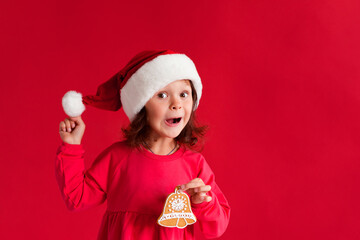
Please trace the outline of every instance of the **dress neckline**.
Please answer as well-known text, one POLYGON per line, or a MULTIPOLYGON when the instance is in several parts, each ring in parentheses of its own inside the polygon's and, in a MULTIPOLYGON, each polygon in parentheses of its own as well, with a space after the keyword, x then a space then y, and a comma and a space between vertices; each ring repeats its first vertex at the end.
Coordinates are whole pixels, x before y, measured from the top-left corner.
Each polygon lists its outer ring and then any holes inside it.
POLYGON ((181 144, 180 146, 175 152, 170 155, 158 155, 151 152, 147 149, 144 147, 140 147, 142 148, 138 150, 140 153, 149 158, 156 160, 165 161, 169 161, 178 159, 184 154, 185 150, 185 149, 181 144))

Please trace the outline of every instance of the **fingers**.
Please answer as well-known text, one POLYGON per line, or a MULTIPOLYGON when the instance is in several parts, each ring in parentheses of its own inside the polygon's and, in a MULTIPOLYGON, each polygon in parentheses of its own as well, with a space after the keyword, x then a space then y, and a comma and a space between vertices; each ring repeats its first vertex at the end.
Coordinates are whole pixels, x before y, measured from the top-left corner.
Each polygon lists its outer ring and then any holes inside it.
POLYGON ((72 128, 71 124, 72 125, 73 124, 69 119, 65 119, 64 121, 66 130, 67 132, 71 132, 72 128))
POLYGON ((205 185, 201 178, 196 178, 192 180, 189 183, 181 185, 181 190, 183 191, 187 191, 185 190, 191 189, 195 192, 207 192, 211 190, 211 186, 209 185, 205 185))
POLYGON ((198 193, 203 193, 205 194, 211 190, 211 186, 209 185, 205 185, 201 178, 196 178, 186 184, 181 185, 180 188, 182 191, 186 191, 192 196, 198 193))
POLYGON ((191 189, 197 187, 203 186, 204 185, 203 181, 199 178, 196 178, 192 180, 186 184, 181 185, 181 190, 183 191, 187 191, 185 190, 191 189))
POLYGON ((60 122, 60 127, 59 125, 60 131, 61 133, 61 131, 65 132, 65 130, 66 126, 64 122, 62 122, 64 121, 60 122))
POLYGON ((69 117, 69 120, 73 121, 75 123, 81 125, 79 124, 84 124, 83 120, 82 120, 81 116, 77 116, 79 117, 69 117))
POLYGON ((67 119, 63 120, 65 121, 60 122, 60 131, 67 132, 71 132, 71 127, 69 130, 69 123, 67 119))
POLYGON ((63 120, 65 121, 60 122, 60 131, 67 132, 72 132, 72 128, 73 130, 76 126, 76 124, 84 124, 80 116, 75 118, 67 118, 63 120))
POLYGON ((209 192, 211 190, 211 186, 209 185, 204 185, 206 186, 202 186, 194 189, 194 192, 209 192))
POLYGON ((191 202, 195 204, 199 204, 203 202, 210 202, 212 199, 212 197, 207 195, 207 192, 196 192, 198 193, 193 193, 193 195, 191 195, 191 202))
POLYGON ((211 186, 209 185, 205 185, 202 179, 200 178, 196 178, 185 184, 181 185, 180 188, 183 191, 187 191, 187 192, 191 197, 191 199, 192 203, 197 204, 199 204, 205 201, 205 202, 209 202, 213 199, 212 198, 211 196, 207 196, 207 193, 211 190, 211 186))
POLYGON ((205 201, 205 202, 209 202, 213 199, 212 198, 211 196, 208 196, 204 193, 201 193, 197 194, 193 196, 192 197, 192 202, 196 204, 197 204, 201 203, 205 201))

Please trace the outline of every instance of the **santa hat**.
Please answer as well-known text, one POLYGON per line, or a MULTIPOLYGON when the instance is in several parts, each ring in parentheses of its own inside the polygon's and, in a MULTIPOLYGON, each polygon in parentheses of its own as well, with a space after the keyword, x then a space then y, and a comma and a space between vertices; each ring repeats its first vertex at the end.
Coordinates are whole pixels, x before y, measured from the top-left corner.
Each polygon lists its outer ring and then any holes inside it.
POLYGON ((131 122, 148 101, 156 92, 170 83, 179 80, 186 79, 191 80, 196 91, 197 95, 197 101, 194 109, 197 109, 202 92, 202 83, 195 66, 192 60, 184 54, 174 52, 170 50, 154 50, 152 51, 144 51, 136 55, 126 66, 107 81, 98 87, 96 95, 90 95, 82 97, 81 93, 70 91, 65 94, 62 100, 62 104, 65 112, 68 116, 73 117, 80 116, 86 108, 84 104, 93 106, 102 109, 116 111, 122 107, 131 122))

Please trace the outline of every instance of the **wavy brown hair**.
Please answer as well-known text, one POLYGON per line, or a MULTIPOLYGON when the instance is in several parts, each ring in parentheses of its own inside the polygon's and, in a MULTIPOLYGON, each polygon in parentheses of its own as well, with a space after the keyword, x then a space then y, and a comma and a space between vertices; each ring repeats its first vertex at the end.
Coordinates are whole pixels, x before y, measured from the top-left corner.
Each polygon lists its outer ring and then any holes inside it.
MULTIPOLYGON (((195 89, 191 81, 189 81, 191 86, 192 92, 192 97, 193 101, 192 112, 189 121, 181 132, 175 139, 178 143, 183 145, 192 150, 198 151, 202 150, 204 140, 204 136, 208 127, 204 125, 199 124, 196 119, 194 108, 197 101, 197 94, 195 89)), ((140 112, 136 115, 134 119, 126 129, 122 128, 123 134, 126 140, 125 141, 129 146, 133 147, 140 148, 147 139, 149 135, 150 131, 150 127, 147 121, 147 114, 144 106, 140 112)))

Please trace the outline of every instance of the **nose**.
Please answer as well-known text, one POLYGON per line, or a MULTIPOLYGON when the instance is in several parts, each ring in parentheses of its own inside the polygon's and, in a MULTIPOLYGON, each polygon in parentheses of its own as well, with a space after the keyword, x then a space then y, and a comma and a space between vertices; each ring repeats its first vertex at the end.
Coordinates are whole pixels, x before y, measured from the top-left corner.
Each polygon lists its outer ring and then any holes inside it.
POLYGON ((170 107, 171 110, 177 110, 181 109, 181 102, 178 100, 180 99, 174 98, 173 97, 170 107))

